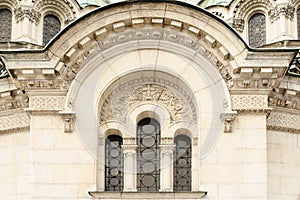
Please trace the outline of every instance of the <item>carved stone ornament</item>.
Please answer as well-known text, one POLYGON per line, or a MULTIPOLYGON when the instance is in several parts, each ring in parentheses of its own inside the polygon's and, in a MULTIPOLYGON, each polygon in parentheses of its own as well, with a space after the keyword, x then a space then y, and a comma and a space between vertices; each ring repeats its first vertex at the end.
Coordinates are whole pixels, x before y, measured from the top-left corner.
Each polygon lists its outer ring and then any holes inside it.
POLYGON ((3 64, 1 57, 0 59, 0 79, 6 78, 9 77, 9 74, 7 69, 6 68, 4 62, 3 64))
POLYGON ((290 75, 296 76, 300 77, 300 55, 298 52, 298 54, 293 61, 289 68, 287 72, 290 75))
POLYGON ((228 113, 222 113, 221 116, 222 121, 223 119, 224 125, 224 132, 227 133, 231 133, 232 131, 232 124, 237 115, 237 112, 230 112, 228 113))
POLYGON ((187 94, 188 93, 177 85, 163 79, 146 77, 130 81, 118 86, 112 90, 100 104, 100 124, 109 120, 117 120, 125 122, 126 114, 129 110, 142 104, 148 103, 153 104, 158 104, 165 108, 170 114, 170 119, 171 123, 180 120, 184 120, 191 121, 195 123, 197 122, 197 116, 196 109, 193 98, 187 94))
POLYGON ((41 14, 37 11, 31 8, 29 9, 25 9, 20 7, 15 10, 16 21, 18 22, 22 20, 26 17, 27 18, 31 21, 35 23, 37 25, 38 25, 41 17, 41 14))
POLYGON ((75 112, 73 111, 60 111, 59 113, 61 116, 64 122, 64 132, 66 133, 70 133, 74 131, 74 126, 75 112))
POLYGON ((292 114, 281 112, 271 112, 268 118, 267 119, 267 128, 271 130, 282 131, 287 132, 291 132, 300 133, 300 123, 299 116, 296 114, 292 114))

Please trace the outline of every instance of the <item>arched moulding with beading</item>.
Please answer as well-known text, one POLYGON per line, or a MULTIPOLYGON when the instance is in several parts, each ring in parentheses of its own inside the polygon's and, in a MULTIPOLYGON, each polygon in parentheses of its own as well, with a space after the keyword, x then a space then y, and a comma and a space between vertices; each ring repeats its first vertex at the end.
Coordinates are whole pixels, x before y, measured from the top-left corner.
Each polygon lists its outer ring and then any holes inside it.
POLYGON ((112 5, 105 8, 100 8, 79 19, 76 26, 71 26, 61 32, 57 40, 50 46, 49 50, 50 55, 55 51, 55 55, 61 58, 57 66, 66 66, 59 69, 68 88, 76 75, 88 61, 94 56, 100 54, 106 55, 106 50, 113 46, 130 42, 135 42, 143 40, 147 41, 151 40, 172 42, 175 44, 180 44, 185 46, 208 57, 217 68, 224 79, 229 85, 234 70, 245 55, 247 49, 246 45, 240 37, 227 25, 213 15, 194 7, 181 5, 177 2, 171 3, 165 3, 161 2, 153 3, 140 2, 126 3, 123 2, 124 6, 120 10, 112 5), (147 8, 147 11, 140 11, 143 7, 147 8))
POLYGON ((61 20, 62 24, 63 24, 67 25, 77 17, 77 12, 78 14, 79 7, 77 3, 70 0, 58 1, 60 0, 46 0, 48 1, 42 0, 36 0, 33 5, 33 9, 39 12, 43 17, 47 15, 48 14, 53 14, 55 15, 61 20))
POLYGON ((275 2, 274 0, 263 0, 253 1, 241 0, 237 2, 233 11, 233 20, 232 25, 234 29, 240 32, 243 32, 245 27, 252 15, 259 12, 264 14, 266 17, 270 15, 271 16, 274 11, 276 7, 275 2))

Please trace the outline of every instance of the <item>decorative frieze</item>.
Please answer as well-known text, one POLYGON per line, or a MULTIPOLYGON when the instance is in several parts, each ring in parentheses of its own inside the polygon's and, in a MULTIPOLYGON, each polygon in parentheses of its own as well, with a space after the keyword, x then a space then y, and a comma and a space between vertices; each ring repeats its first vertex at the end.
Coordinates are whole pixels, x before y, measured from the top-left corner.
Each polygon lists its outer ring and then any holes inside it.
POLYGON ((29 109, 35 111, 59 111, 64 109, 65 101, 65 96, 31 96, 29 100, 29 109))
MULTIPOLYGON (((232 85, 232 75, 230 74, 228 69, 230 65, 229 63, 232 57, 227 49, 218 41, 214 37, 207 34, 201 30, 191 25, 179 21, 169 20, 170 19, 161 21, 167 26, 176 27, 180 26, 180 28, 176 31, 169 29, 164 29, 156 26, 153 20, 147 25, 152 27, 140 29, 143 25, 135 26, 127 22, 122 23, 122 30, 120 30, 108 37, 108 28, 102 27, 95 31, 93 34, 82 39, 75 45, 68 50, 62 58, 62 59, 68 67, 67 72, 63 74, 63 79, 68 83, 73 80, 73 79, 84 64, 96 55, 114 46, 131 41, 149 40, 168 41, 185 46, 204 55, 213 62, 228 85, 232 85), (192 37, 184 32, 194 33, 192 37), (82 49, 82 40, 86 48, 82 49), (93 35, 95 40, 92 39, 93 35)), ((140 23, 145 23, 145 19, 132 19, 131 23, 136 23, 137 21, 140 23)), ((115 25, 115 29, 117 24, 110 24, 111 26, 115 25)), ((122 22, 118 22, 119 25, 122 22)))
POLYGON ((10 132, 20 130, 29 130, 30 125, 30 121, 29 117, 26 113, 22 112, 24 113, 16 113, 11 115, 0 117, 0 133, 3 132, 10 132))
POLYGON ((268 109, 268 103, 267 99, 268 99, 267 95, 233 95, 231 96, 232 106, 232 110, 241 111, 246 111, 244 110, 253 111, 262 111, 268 109))
POLYGON ((300 125, 299 114, 292 114, 284 112, 278 112, 272 111, 274 112, 271 112, 267 120, 267 125, 268 129, 281 131, 292 132, 300 133, 300 125))

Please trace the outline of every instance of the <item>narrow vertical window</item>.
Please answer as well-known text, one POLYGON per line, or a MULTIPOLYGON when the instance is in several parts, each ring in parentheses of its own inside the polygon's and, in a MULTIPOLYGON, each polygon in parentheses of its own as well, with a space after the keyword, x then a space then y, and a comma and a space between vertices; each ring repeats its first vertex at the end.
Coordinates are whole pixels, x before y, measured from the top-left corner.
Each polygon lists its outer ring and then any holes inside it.
POLYGON ((300 7, 297 11, 297 28, 298 36, 298 40, 300 40, 300 7))
POLYGON ((121 146, 122 144, 122 137, 115 135, 112 135, 108 136, 105 142, 105 190, 108 191, 122 191, 123 189, 123 154, 121 146))
POLYGON ((265 15, 261 14, 262 13, 257 13, 252 16, 249 21, 248 26, 249 45, 252 47, 258 47, 264 45, 266 42, 266 22, 265 15))
POLYGON ((6 9, 1 9, 0 12, 0 42, 9 42, 11 41, 12 23, 12 14, 10 10, 6 9))
POLYGON ((182 135, 177 135, 174 140, 175 144, 174 157, 174 171, 173 169, 174 177, 174 190, 175 192, 180 191, 191 191, 191 140, 188 136, 182 135))
POLYGON ((60 30, 61 24, 59 20, 56 16, 52 15, 47 15, 44 17, 43 32, 43 45, 46 45, 60 30))
POLYGON ((137 156, 137 163, 138 167, 137 172, 138 170, 137 177, 137 187, 138 191, 156 192, 159 191, 160 177, 160 154, 159 150, 160 138, 160 126, 158 122, 154 119, 150 118, 145 118, 138 123, 137 128, 137 141, 138 145, 137 156))

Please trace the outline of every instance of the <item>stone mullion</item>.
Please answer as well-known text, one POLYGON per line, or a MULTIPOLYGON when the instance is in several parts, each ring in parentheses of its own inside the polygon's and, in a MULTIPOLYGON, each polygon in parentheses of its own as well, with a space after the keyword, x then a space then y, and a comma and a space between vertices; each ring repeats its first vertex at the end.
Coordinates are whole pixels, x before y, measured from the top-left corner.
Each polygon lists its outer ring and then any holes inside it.
POLYGON ((160 151, 161 156, 160 177, 160 191, 163 192, 172 192, 173 190, 173 162, 174 164, 173 156, 174 158, 173 153, 175 145, 160 145, 160 147, 161 153, 160 151))
POLYGON ((123 139, 124 141, 122 147, 124 158, 124 166, 123 170, 124 176, 123 175, 124 180, 124 184, 123 191, 126 192, 133 192, 137 191, 137 176, 136 172, 137 164, 137 146, 134 138, 125 138, 123 139))

